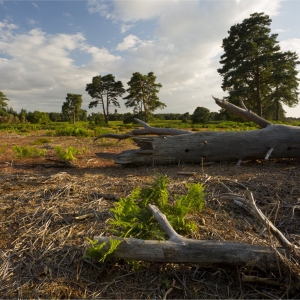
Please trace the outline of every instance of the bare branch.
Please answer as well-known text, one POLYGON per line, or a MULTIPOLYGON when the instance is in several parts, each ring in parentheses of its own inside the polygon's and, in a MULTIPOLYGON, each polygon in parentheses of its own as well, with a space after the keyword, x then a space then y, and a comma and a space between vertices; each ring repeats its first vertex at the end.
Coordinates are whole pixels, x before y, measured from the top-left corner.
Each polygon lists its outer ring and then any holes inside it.
POLYGON ((270 125, 272 124, 268 121, 262 118, 256 114, 249 110, 247 108, 243 109, 233 104, 228 102, 229 101, 219 99, 212 96, 216 103, 218 105, 228 111, 242 117, 247 119, 248 120, 252 121, 257 124, 262 128, 264 128, 270 125))
POLYGON ((249 203, 253 211, 253 212, 260 221, 267 227, 280 243, 282 246, 297 253, 299 256, 298 248, 287 240, 280 230, 277 229, 273 224, 262 212, 256 205, 253 195, 250 190, 247 189, 246 192, 249 203))
POLYGON ((164 231, 166 232, 170 239, 168 240, 171 241, 178 241, 183 238, 183 237, 176 232, 170 224, 165 215, 154 205, 149 204, 148 206, 151 211, 156 219, 159 223, 164 231))
POLYGON ((136 118, 135 119, 136 121, 144 127, 144 129, 135 129, 128 133, 122 135, 116 134, 112 134, 110 133, 101 135, 96 137, 94 140, 95 141, 100 138, 110 138, 122 140, 123 139, 127 139, 134 136, 139 135, 146 135, 150 134, 155 135, 162 135, 167 136, 187 134, 193 134, 192 132, 185 130, 176 129, 172 128, 158 128, 149 126, 148 124, 136 118))

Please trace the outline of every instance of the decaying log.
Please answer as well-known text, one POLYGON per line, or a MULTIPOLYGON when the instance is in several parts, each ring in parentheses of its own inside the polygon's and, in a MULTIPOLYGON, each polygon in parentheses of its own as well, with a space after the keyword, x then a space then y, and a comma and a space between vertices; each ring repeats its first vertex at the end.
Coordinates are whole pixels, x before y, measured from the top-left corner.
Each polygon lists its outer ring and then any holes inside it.
POLYGON ((118 139, 120 140, 129 138, 138 135, 145 135, 149 134, 160 135, 173 135, 190 134, 191 132, 189 131, 171 128, 158 128, 149 126, 148 124, 136 118, 135 119, 138 123, 144 127, 144 129, 135 129, 128 133, 122 135, 118 134, 109 134, 111 133, 101 135, 95 138, 94 141, 95 141, 100 138, 111 138, 118 139))
POLYGON ((279 125, 274 125, 245 108, 238 107, 224 100, 214 98, 215 102, 221 107, 258 124, 262 129, 257 130, 233 132, 200 132, 194 133, 187 131, 174 129, 154 128, 141 121, 138 122, 145 127, 144 129, 134 130, 131 133, 123 135, 114 135, 110 134, 97 137, 107 137, 121 139, 131 137, 140 149, 136 149, 124 151, 115 157, 115 163, 123 165, 163 165, 184 163, 199 163, 215 161, 227 161, 231 160, 236 161, 239 166, 244 159, 269 159, 269 157, 278 158, 296 158, 300 157, 300 128, 295 126, 279 125), (148 136, 136 137, 141 134, 154 134, 160 136, 148 136))
MULTIPOLYGON (((172 228, 165 215, 161 213, 159 209, 153 205, 148 205, 157 220, 170 239, 168 240, 159 241, 153 240, 143 240, 132 238, 114 238, 122 241, 111 257, 118 258, 149 261, 156 262, 183 263, 221 264, 234 265, 239 266, 243 265, 258 266, 266 270, 278 270, 279 265, 277 252, 283 255, 286 255, 284 248, 277 248, 275 252, 271 247, 252 245, 241 243, 211 240, 197 240, 185 238, 180 235, 172 228)), ((107 242, 103 251, 107 251, 109 247, 110 237, 96 236, 93 238, 100 243, 107 242)))

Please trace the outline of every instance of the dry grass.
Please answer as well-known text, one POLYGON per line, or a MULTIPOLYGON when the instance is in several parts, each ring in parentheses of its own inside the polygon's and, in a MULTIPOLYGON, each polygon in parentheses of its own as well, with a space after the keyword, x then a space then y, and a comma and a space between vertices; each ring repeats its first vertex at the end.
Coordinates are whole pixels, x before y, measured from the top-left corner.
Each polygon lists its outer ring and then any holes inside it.
MULTIPOLYGON (((44 159, 26 159, 15 161, 9 149, 14 144, 29 144, 37 138, 36 137, 2 139, 9 144, 0 156, 1 175, 0 181, 0 298, 101 298, 120 299, 161 298, 168 299, 189 298, 218 298, 251 299, 300 298, 298 262, 288 257, 282 259, 286 262, 275 274, 250 265, 238 268, 227 266, 209 266, 193 264, 171 264, 143 263, 136 269, 121 260, 101 263, 83 258, 88 243, 86 238, 91 238, 95 235, 109 235, 106 222, 110 215, 109 209, 114 202, 109 195, 124 197, 128 195, 132 189, 151 180, 152 176, 157 173, 164 174, 171 178, 170 193, 186 193, 185 182, 200 182, 206 185, 206 207, 203 213, 194 217, 199 223, 199 233, 192 234, 191 238, 225 240, 253 244, 270 245, 276 249, 278 243, 269 235, 268 231, 246 210, 236 205, 231 194, 243 197, 245 193, 245 187, 249 188, 253 193, 258 205, 273 223, 297 246, 300 242, 299 216, 300 186, 300 160, 281 160, 266 162, 259 161, 249 162, 239 167, 232 164, 222 163, 202 168, 198 165, 187 165, 164 167, 122 168, 114 165, 112 161, 106 161, 95 157, 94 153, 99 151, 120 152, 122 148, 131 148, 130 144, 120 144, 105 148, 88 139, 64 138, 65 145, 88 146, 89 152, 75 162, 77 168, 43 168, 44 159), (243 275, 249 275, 275 280, 276 285, 243 281, 243 275), (195 172, 194 176, 178 176, 177 171, 186 171, 195 172)), ((49 147, 62 142, 54 139, 49 147)))

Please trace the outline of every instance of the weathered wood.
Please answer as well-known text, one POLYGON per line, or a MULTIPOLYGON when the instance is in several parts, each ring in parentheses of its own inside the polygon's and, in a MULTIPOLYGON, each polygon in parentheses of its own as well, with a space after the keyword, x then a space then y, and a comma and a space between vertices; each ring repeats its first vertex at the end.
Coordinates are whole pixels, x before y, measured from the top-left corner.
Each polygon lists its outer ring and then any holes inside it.
POLYGON ((278 158, 296 158, 300 157, 300 127, 283 125, 274 125, 247 109, 242 101, 243 108, 238 107, 226 101, 213 97, 216 103, 221 107, 229 111, 256 123, 263 129, 239 132, 203 132, 193 133, 189 131, 180 130, 169 128, 154 128, 139 120, 137 120, 145 129, 134 130, 127 134, 123 135, 114 135, 110 134, 99 137, 110 137, 121 139, 131 137, 140 149, 128 150, 116 156, 114 160, 116 164, 129 165, 162 165, 186 163, 199 163, 217 161, 226 161, 235 160, 239 166, 244 159, 269 159, 269 157, 278 158), (159 136, 136 137, 141 134, 154 134, 159 136))
POLYGON ((263 129, 239 132, 200 132, 192 134, 187 134, 175 136, 159 137, 138 137, 132 138, 141 149, 150 151, 142 155, 138 150, 125 151, 116 157, 115 163, 126 165, 127 164, 137 165, 150 164, 160 165, 173 164, 177 164, 182 162, 191 163, 200 163, 203 161, 212 161, 254 159, 264 159, 270 156, 276 158, 296 158, 300 156, 300 128, 298 127, 283 125, 270 125, 263 129), (272 153, 269 152, 272 147, 273 149, 272 153))
MULTIPOLYGON (((163 213, 154 205, 149 205, 150 210, 170 239, 165 241, 143 240, 132 238, 113 238, 122 241, 114 252, 111 257, 127 259, 140 260, 156 262, 189 263, 218 264, 224 264, 240 266, 243 265, 259 265, 259 267, 268 270, 274 270, 278 269, 278 258, 275 250, 269 247, 222 241, 210 240, 197 240, 185 238, 177 233, 172 227, 163 213)), ((107 243, 102 251, 106 252, 109 248, 111 237, 95 236, 94 239, 101 243, 107 243)), ((285 250, 281 248, 275 249, 282 254, 285 254, 285 250)))
POLYGON ((268 121, 262 118, 250 110, 247 109, 243 101, 241 99, 240 101, 243 108, 241 108, 237 106, 224 100, 219 99, 212 96, 216 103, 217 104, 221 107, 228 111, 241 117, 251 121, 257 124, 262 128, 264 128, 270 125, 272 124, 268 121))
MULTIPOLYGON (((222 241, 210 240, 196 240, 183 238, 173 241, 142 240, 130 238, 126 239, 114 238, 123 241, 112 255, 111 258, 118 258, 149 261, 156 262, 185 263, 218 264, 224 264, 237 266, 248 265, 254 266, 257 265, 261 268, 268 270, 278 270, 278 264, 275 251, 268 247, 222 241)), ((95 236, 94 239, 100 243, 107 242, 104 252, 108 250, 111 237, 95 236)), ((285 252, 281 249, 276 249, 283 253, 285 252)))
POLYGON ((110 134, 112 133, 105 134, 98 136, 94 139, 94 141, 98 140, 100 138, 110 138, 122 140, 123 139, 127 139, 134 136, 141 135, 153 134, 156 135, 164 135, 166 136, 171 135, 192 134, 192 132, 186 130, 182 130, 173 128, 158 128, 149 126, 148 124, 136 118, 134 119, 144 127, 143 129, 135 129, 128 133, 122 135, 118 134, 110 134))
POLYGON ((249 201, 248 201, 253 213, 259 221, 263 223, 266 228, 273 234, 283 247, 284 247, 293 252, 299 257, 299 248, 291 243, 275 226, 262 212, 256 205, 253 195, 250 190, 246 190, 247 197, 249 201))

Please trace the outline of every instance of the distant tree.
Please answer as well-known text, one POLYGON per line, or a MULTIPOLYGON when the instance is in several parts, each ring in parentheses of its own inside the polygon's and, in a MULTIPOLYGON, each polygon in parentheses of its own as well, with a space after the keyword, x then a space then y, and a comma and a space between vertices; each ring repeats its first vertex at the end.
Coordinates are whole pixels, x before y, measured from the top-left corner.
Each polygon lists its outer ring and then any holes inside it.
POLYGON ((80 109, 78 115, 79 122, 80 121, 87 121, 88 119, 88 117, 87 110, 83 109, 80 109))
POLYGON ((76 94, 72 94, 68 93, 66 98, 66 102, 63 103, 62 108, 62 113, 63 115, 68 116, 69 119, 72 124, 75 124, 76 120, 76 116, 78 118, 79 113, 81 108, 82 102, 82 95, 76 94))
POLYGON ((196 124, 199 123, 207 123, 210 119, 210 110, 206 108, 202 107, 197 107, 191 116, 192 123, 196 124))
POLYGON ((28 112, 27 115, 27 119, 30 123, 39 124, 48 124, 50 121, 49 117, 47 113, 38 111, 33 111, 35 112, 28 112))
POLYGON ((27 110, 22 108, 19 114, 18 115, 20 122, 25 123, 27 120, 27 110))
POLYGON ((297 78, 298 72, 296 66, 300 63, 298 60, 298 55, 294 52, 287 51, 289 52, 282 52, 278 54, 276 59, 273 64, 272 77, 272 82, 270 85, 271 92, 269 97, 269 101, 272 105, 270 106, 274 107, 275 115, 272 119, 278 120, 284 118, 285 114, 282 104, 292 107, 296 106, 299 103, 298 94, 299 79, 297 78))
POLYGON ((49 118, 51 121, 52 122, 57 122, 62 121, 64 120, 63 115, 62 113, 55 112, 51 112, 49 113, 48 114, 49 118))
POLYGON ((99 113, 91 113, 88 117, 89 122, 90 124, 101 125, 105 125, 106 123, 105 124, 105 119, 103 114, 98 112, 99 113))
POLYGON ((122 99, 127 100, 124 105, 127 107, 134 107, 133 113, 135 114, 139 113, 143 115, 143 118, 146 123, 149 120, 150 114, 157 109, 163 109, 167 105, 159 101, 159 97, 157 96, 159 89, 163 86, 159 83, 155 83, 156 77, 153 72, 149 72, 147 75, 143 75, 139 72, 135 72, 128 83, 129 87, 126 91, 130 94, 122 99))
POLYGON ((86 85, 86 90, 91 97, 96 100, 89 103, 89 108, 95 107, 99 104, 101 104, 103 113, 105 119, 105 123, 108 124, 109 109, 110 105, 116 106, 117 107, 121 107, 117 99, 122 96, 125 92, 122 81, 115 81, 115 76, 110 74, 103 76, 100 75, 92 78, 92 83, 86 85))
POLYGON ((298 101, 295 95, 295 80, 297 73, 295 69, 297 56, 294 52, 282 53, 281 54, 277 39, 278 34, 271 34, 270 25, 272 20, 268 16, 263 13, 255 13, 250 15, 250 18, 244 20, 242 23, 232 26, 228 32, 229 36, 223 40, 222 48, 225 50, 220 62, 223 66, 218 71, 223 78, 222 88, 229 93, 228 100, 233 103, 237 104, 240 98, 247 99, 246 106, 250 109, 254 111, 261 117, 263 113, 263 107, 270 107, 270 100, 275 105, 281 101, 281 103, 286 96, 289 100, 284 104, 291 105, 295 105, 298 101), (292 78, 292 93, 288 92, 290 87, 288 83, 292 78), (276 94, 280 89, 280 95, 276 94))
POLYGON ((6 95, 2 94, 4 93, 0 91, 0 115, 5 116, 9 115, 8 114, 7 110, 6 109, 8 104, 6 102, 10 100, 7 97, 6 99, 6 95))
POLYGON ((191 117, 189 113, 190 112, 187 112, 183 114, 180 118, 183 123, 188 123, 190 121, 191 117))

